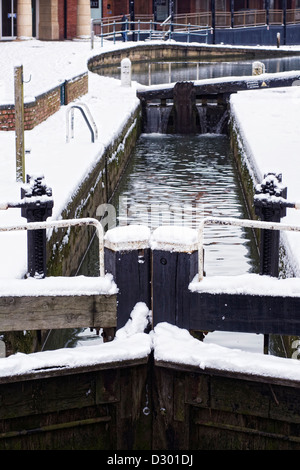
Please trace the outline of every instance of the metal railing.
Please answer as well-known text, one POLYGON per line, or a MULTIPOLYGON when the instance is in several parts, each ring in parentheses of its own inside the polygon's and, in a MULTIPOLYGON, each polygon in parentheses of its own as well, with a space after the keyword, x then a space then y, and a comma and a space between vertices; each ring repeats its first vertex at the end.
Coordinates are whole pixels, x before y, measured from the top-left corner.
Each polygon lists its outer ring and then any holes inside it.
POLYGON ((138 41, 147 35, 150 40, 155 37, 156 33, 161 32, 165 40, 167 38, 172 39, 172 33, 181 34, 187 37, 187 43, 191 40, 194 35, 207 37, 210 30, 209 25, 202 26, 191 24, 168 22, 164 23, 152 21, 154 20, 145 20, 129 21, 127 17, 125 21, 119 21, 112 18, 110 22, 102 20, 94 19, 91 22, 91 48, 94 48, 94 37, 100 37, 102 47, 104 39, 112 40, 114 42, 123 35, 124 40, 135 39, 138 41))
POLYGON ((211 26, 211 16, 212 18, 211 12, 208 11, 206 12, 190 13, 174 15, 174 22, 176 23, 187 24, 185 25, 191 24, 203 27, 210 26, 211 26))
MULTIPOLYGON (((161 31, 164 38, 172 38, 172 33, 182 34, 187 35, 188 43, 194 33, 201 36, 208 35, 209 30, 212 26, 212 11, 173 15, 173 22, 170 17, 163 22, 156 22, 153 15, 145 15, 139 14, 135 15, 135 21, 130 21, 130 15, 125 15, 126 20, 121 16, 99 19, 93 19, 91 22, 91 27, 92 49, 95 36, 101 38, 101 47, 104 39, 113 39, 114 41, 123 34, 125 41, 131 38, 139 41, 144 34, 148 34, 149 38, 158 36, 157 32, 161 31)), ((228 11, 216 11, 214 16, 215 28, 246 27, 251 27, 267 25, 282 25, 284 20, 284 11, 279 9, 250 9, 252 10, 228 11)), ((300 8, 286 10, 286 24, 300 24, 300 8)))
POLYGON ((286 24, 299 24, 300 22, 300 8, 296 9, 288 9, 286 13, 286 24))
POLYGON ((254 10, 248 11, 244 10, 246 11, 239 11, 234 13, 234 27, 260 26, 266 24, 266 10, 254 10))
MULTIPOLYGON (((4 232, 36 230, 54 228, 61 228, 79 226, 93 226, 96 228, 99 241, 99 273, 100 277, 105 277, 104 260, 104 233, 103 228, 101 224, 97 219, 89 218, 83 218, 81 219, 72 219, 60 220, 41 222, 35 222, 29 223, 4 226, 0 226, 0 232, 4 232)), ((0 209, 7 209, 3 204, 0 209)))
MULTIPOLYGON (((283 224, 282 223, 274 222, 259 221, 246 219, 223 218, 213 217, 207 217, 200 221, 198 232, 198 279, 199 281, 203 280, 204 276, 204 257, 203 253, 204 239, 204 226, 213 224, 221 226, 233 226, 256 229, 278 230, 287 231, 300 232, 300 226, 283 224)), ((295 203, 294 207, 298 209, 300 208, 300 203, 295 203)))
MULTIPOLYGON (((261 26, 267 24, 267 9, 246 9, 233 12, 233 27, 261 26)), ((173 15, 173 22, 174 26, 177 24, 183 26, 191 25, 205 28, 212 26, 212 11, 202 11, 200 12, 179 14, 173 15)), ((163 23, 155 23, 154 14, 135 14, 135 23, 140 22, 140 29, 148 30, 150 22, 156 25, 156 29, 160 29, 163 23)), ((231 27, 231 11, 215 11, 215 26, 218 28, 231 27)), ((116 26, 122 21, 122 16, 116 16, 102 19, 103 29, 103 33, 113 33, 113 23, 115 22, 116 31, 120 30, 120 26, 116 26)), ((277 9, 268 9, 268 24, 283 24, 283 10, 277 9)), ((300 24, 300 8, 286 10, 286 24, 300 24)), ((101 20, 95 20, 94 27, 95 35, 101 35, 101 20)), ((130 22, 130 16, 126 15, 128 22, 130 22)))

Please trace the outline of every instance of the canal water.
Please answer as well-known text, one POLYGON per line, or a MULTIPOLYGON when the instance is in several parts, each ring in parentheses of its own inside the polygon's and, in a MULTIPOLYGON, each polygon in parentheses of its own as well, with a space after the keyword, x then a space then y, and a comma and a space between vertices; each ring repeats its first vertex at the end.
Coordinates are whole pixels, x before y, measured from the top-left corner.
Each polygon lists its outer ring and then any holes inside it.
MULTIPOLYGON (((218 61, 214 60, 206 61, 182 61, 172 62, 164 61, 137 63, 132 63, 131 69, 132 75, 132 80, 144 85, 153 85, 183 81, 206 79, 233 76, 248 76, 252 75, 252 67, 253 61, 248 60, 240 61, 218 61)), ((296 70, 300 70, 300 56, 289 56, 291 57, 260 59, 265 65, 265 73, 276 73, 296 70)), ((120 66, 101 66, 96 71, 98 74, 118 79, 120 78, 120 66)))

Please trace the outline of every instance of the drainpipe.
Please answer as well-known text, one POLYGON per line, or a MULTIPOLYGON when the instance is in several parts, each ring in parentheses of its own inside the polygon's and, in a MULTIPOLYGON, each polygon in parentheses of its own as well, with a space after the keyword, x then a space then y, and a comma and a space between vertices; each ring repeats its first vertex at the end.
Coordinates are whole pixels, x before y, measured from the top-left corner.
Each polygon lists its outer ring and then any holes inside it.
POLYGON ((287 1, 285 0, 283 0, 283 44, 286 45, 286 15, 287 5, 287 1))
POLYGON ((215 44, 215 0, 211 0, 211 6, 212 22, 212 33, 213 37, 212 40, 212 44, 215 44))
POLYGON ((265 0, 266 17, 266 24, 268 28, 266 29, 269 29, 269 0, 265 0))

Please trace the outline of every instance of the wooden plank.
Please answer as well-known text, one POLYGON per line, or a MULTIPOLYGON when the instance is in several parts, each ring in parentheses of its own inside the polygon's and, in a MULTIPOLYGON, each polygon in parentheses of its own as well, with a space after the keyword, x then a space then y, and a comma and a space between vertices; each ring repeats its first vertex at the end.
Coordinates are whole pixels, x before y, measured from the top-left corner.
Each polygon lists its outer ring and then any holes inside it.
POLYGON ((186 307, 189 303, 190 295, 188 288, 188 282, 191 282, 197 272, 197 268, 198 255, 196 251, 192 253, 170 251, 166 251, 157 249, 152 251, 152 280, 153 298, 152 302, 153 322, 154 326, 163 321, 185 328, 189 317, 186 307))
POLYGON ((229 294, 212 294, 211 293, 191 293, 189 305, 189 323, 184 326, 192 330, 241 332, 250 333, 291 335, 300 335, 300 297, 261 296, 257 295, 229 294))
POLYGON ((151 296, 150 249, 137 249, 118 251, 111 250, 105 247, 105 262, 106 271, 112 274, 115 282, 118 287, 117 300, 117 329, 122 328, 128 320, 133 309, 138 302, 145 302, 149 309, 151 306, 151 296))
POLYGON ((87 327, 96 328, 100 327, 105 328, 116 327, 116 295, 83 295, 75 296, 71 296, 31 296, 9 297, 0 297, 0 331, 19 331, 26 330, 57 329, 87 327))

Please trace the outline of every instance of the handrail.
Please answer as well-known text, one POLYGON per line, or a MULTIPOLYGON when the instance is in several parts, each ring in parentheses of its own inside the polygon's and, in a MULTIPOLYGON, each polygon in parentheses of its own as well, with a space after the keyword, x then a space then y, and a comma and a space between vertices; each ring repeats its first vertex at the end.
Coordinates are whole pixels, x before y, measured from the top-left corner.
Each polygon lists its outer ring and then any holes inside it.
MULTIPOLYGON (((127 26, 126 30, 121 31, 121 25, 125 23, 113 21, 112 23, 105 23, 105 25, 101 19, 93 19, 91 22, 91 29, 93 34, 91 34, 91 49, 93 49, 94 41, 94 37, 97 36, 101 38, 101 48, 103 45, 103 38, 113 38, 115 44, 116 37, 121 35, 123 32, 127 33, 125 41, 127 41, 129 34, 136 34, 139 42, 141 34, 151 34, 157 31, 156 27, 161 27, 161 23, 150 20, 151 21, 126 21, 127 26), (98 26, 98 32, 94 31, 96 26, 98 26), (109 32, 104 32, 105 27, 109 32), (142 27, 147 24, 146 28, 142 27)), ((199 36, 207 35, 211 28, 207 25, 203 26, 190 24, 181 24, 170 22, 170 29, 167 33, 172 34, 172 30, 176 30, 176 34, 188 34, 188 35, 197 33, 199 36)))
MULTIPOLYGON (((300 226, 283 224, 282 223, 274 222, 259 221, 246 219, 238 219, 223 217, 207 217, 200 221, 198 232, 198 281, 202 281, 204 277, 204 259, 203 252, 204 230, 204 226, 209 224, 239 226, 239 227, 256 228, 271 230, 276 230, 289 231, 300 232, 300 226)), ((295 203, 295 208, 299 210, 299 203, 295 203)))
POLYGON ((98 132, 96 124, 87 105, 84 103, 75 103, 77 104, 72 104, 67 110, 67 116, 66 123, 67 127, 66 140, 67 144, 70 140, 69 133, 69 116, 71 113, 71 138, 74 138, 74 109, 79 109, 82 114, 85 121, 91 133, 91 139, 93 143, 98 137, 98 132))
POLYGON ((172 15, 168 15, 170 16, 166 18, 160 25, 161 26, 163 26, 169 22, 170 22, 170 21, 172 17, 172 15))
POLYGON ((0 232, 18 231, 25 230, 35 230, 51 228, 58 228, 74 226, 80 226, 91 225, 95 226, 99 240, 99 273, 100 277, 105 277, 104 262, 104 233, 103 228, 101 224, 97 219, 91 218, 83 218, 81 219, 71 219, 59 220, 40 222, 33 222, 25 224, 20 224, 4 226, 0 226, 0 232))

